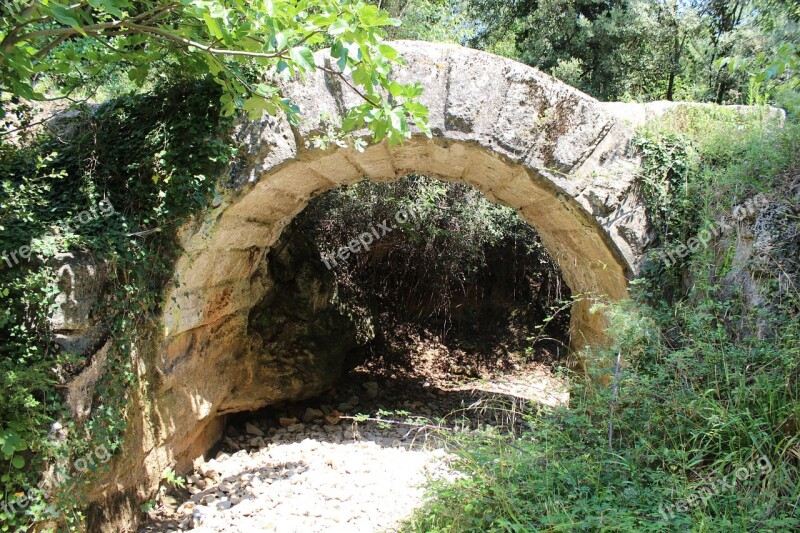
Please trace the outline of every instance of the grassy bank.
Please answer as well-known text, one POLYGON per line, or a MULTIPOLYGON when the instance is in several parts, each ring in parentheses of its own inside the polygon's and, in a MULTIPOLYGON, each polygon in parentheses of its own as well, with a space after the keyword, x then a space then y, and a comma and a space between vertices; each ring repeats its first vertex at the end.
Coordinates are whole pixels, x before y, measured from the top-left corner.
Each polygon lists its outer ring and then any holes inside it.
POLYGON ((612 347, 586 355, 611 383, 616 355, 623 355, 614 399, 612 387, 594 386, 595 380, 574 376, 570 406, 556 411, 534 410, 526 414, 531 430, 519 437, 460 437, 453 441, 467 477, 453 484, 436 486, 429 504, 406 526, 409 531, 756 531, 790 530, 800 526, 800 436, 797 423, 800 407, 800 300, 796 289, 767 288, 768 314, 743 304, 736 294, 728 295, 718 283, 731 270, 730 249, 700 248, 672 266, 658 260, 658 250, 685 242, 709 223, 757 193, 780 198, 786 168, 797 163, 798 126, 791 120, 780 130, 755 117, 747 120, 720 108, 678 112, 643 129, 637 141, 646 156, 641 179, 659 241, 643 278, 634 281, 631 301, 605 308, 611 317, 612 347), (768 336, 755 324, 768 324, 768 336))

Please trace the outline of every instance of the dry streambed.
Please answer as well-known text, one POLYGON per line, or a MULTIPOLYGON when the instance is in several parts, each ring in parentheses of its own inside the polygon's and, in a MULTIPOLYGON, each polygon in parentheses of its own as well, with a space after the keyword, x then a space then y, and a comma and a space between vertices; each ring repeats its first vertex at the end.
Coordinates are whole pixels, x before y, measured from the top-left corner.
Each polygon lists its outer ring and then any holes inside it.
POLYGON ((188 530, 211 532, 370 532, 393 531, 424 502, 426 482, 432 479, 454 479, 458 474, 450 467, 454 457, 446 451, 447 431, 436 428, 471 427, 486 424, 514 427, 519 425, 518 410, 530 398, 550 405, 566 398, 561 384, 545 372, 526 372, 513 377, 440 390, 418 380, 374 380, 362 375, 353 375, 347 384, 324 399, 265 410, 230 422, 215 459, 196 462, 196 471, 186 477, 185 489, 163 490, 140 533, 188 530), (389 424, 350 418, 360 413, 401 422, 389 424), (504 404, 503 410, 485 409, 489 404, 504 404))

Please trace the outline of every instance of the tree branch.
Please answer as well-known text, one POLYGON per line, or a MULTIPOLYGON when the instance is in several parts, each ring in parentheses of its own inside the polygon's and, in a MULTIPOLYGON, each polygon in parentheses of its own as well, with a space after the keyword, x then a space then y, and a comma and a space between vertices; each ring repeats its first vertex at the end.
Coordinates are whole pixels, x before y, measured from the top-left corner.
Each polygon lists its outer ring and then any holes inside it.
POLYGON ((338 77, 342 81, 359 96, 374 107, 380 107, 379 104, 373 101, 355 86, 340 72, 323 66, 317 65, 317 68, 324 72, 332 74, 338 77))

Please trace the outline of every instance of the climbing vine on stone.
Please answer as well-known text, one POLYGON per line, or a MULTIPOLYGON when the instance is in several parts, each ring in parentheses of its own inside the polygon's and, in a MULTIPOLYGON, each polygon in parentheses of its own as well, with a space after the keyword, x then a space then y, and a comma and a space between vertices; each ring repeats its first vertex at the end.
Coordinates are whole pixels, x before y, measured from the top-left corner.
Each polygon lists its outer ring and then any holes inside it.
POLYGON ((56 515, 69 527, 81 527, 84 486, 110 465, 103 461, 77 474, 73 465, 100 449, 112 454, 122 447, 130 395, 147 377, 136 371, 153 326, 178 247, 173 231, 192 213, 206 206, 217 176, 234 152, 223 140, 232 120, 220 116, 217 104, 221 91, 215 84, 182 81, 169 84, 152 93, 110 101, 94 112, 76 115, 68 144, 46 135, 37 138, 35 144, 19 146, 0 142, 0 168, 5 171, 2 185, 5 193, 0 208, 0 252, 30 246, 30 261, 0 266, 0 373, 3 378, 0 401, 0 530, 21 530, 31 523, 56 515), (107 292, 94 311, 111 343, 86 416, 73 418, 61 395, 64 385, 91 362, 86 354, 69 353, 55 345, 49 322, 55 305, 56 277, 50 265, 63 252, 84 254, 106 273, 107 292), (79 212, 92 208, 102 199, 114 207, 114 212, 83 225, 64 225, 79 212), (53 465, 54 488, 47 492, 39 489, 44 465, 53 465))

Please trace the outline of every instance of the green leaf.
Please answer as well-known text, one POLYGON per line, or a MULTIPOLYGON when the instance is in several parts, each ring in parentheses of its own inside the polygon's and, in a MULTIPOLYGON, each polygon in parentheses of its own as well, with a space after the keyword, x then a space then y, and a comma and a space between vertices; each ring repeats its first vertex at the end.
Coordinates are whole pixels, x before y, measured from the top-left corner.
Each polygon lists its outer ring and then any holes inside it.
POLYGON ((244 103, 242 107, 243 110, 248 113, 248 117, 252 120, 256 120, 262 116, 265 109, 265 101, 263 97, 255 96, 247 99, 244 103))
POLYGON ((288 41, 287 37, 282 31, 274 35, 273 44, 276 51, 281 51, 285 49, 287 45, 288 41))
POLYGON ((390 93, 393 97, 401 97, 404 93, 404 86, 397 82, 393 81, 389 84, 388 89, 390 93))
POLYGON ((149 67, 145 66, 133 68, 128 72, 128 78, 135 83, 140 87, 143 85, 146 80, 149 73, 149 67))
POLYGON ((203 18, 209 31, 209 33, 218 39, 222 39, 224 35, 222 28, 219 23, 217 19, 211 17, 210 13, 204 13, 203 18))
MULTIPOLYGON (((118 17, 122 17, 123 15, 121 10, 110 0, 100 0, 99 2, 101 6, 105 9, 105 11, 118 17)), ((124 7, 128 7, 128 2, 123 2, 124 7)))
POLYGON ((25 465, 25 461, 21 456, 17 455, 15 456, 14 456, 11 462, 14 467, 18 469, 22 469, 25 465))
POLYGON ((340 18, 330 25, 328 29, 328 33, 335 36, 340 35, 350 30, 350 26, 346 20, 340 18))
POLYGON ((312 52, 306 46, 298 46, 290 49, 290 58, 303 72, 313 72, 316 68, 312 52))
POLYGON ((389 45, 385 44, 378 44, 378 50, 383 57, 390 61, 396 61, 399 55, 396 49, 395 49, 389 45))
POLYGON ((347 66, 348 53, 344 46, 337 40, 331 48, 330 53, 332 58, 338 58, 337 65, 342 72, 344 72, 347 66))
POLYGON ((50 9, 53 16, 56 20, 62 24, 73 27, 80 32, 85 35, 78 20, 73 17, 71 12, 64 8, 59 6, 55 6, 50 9))

